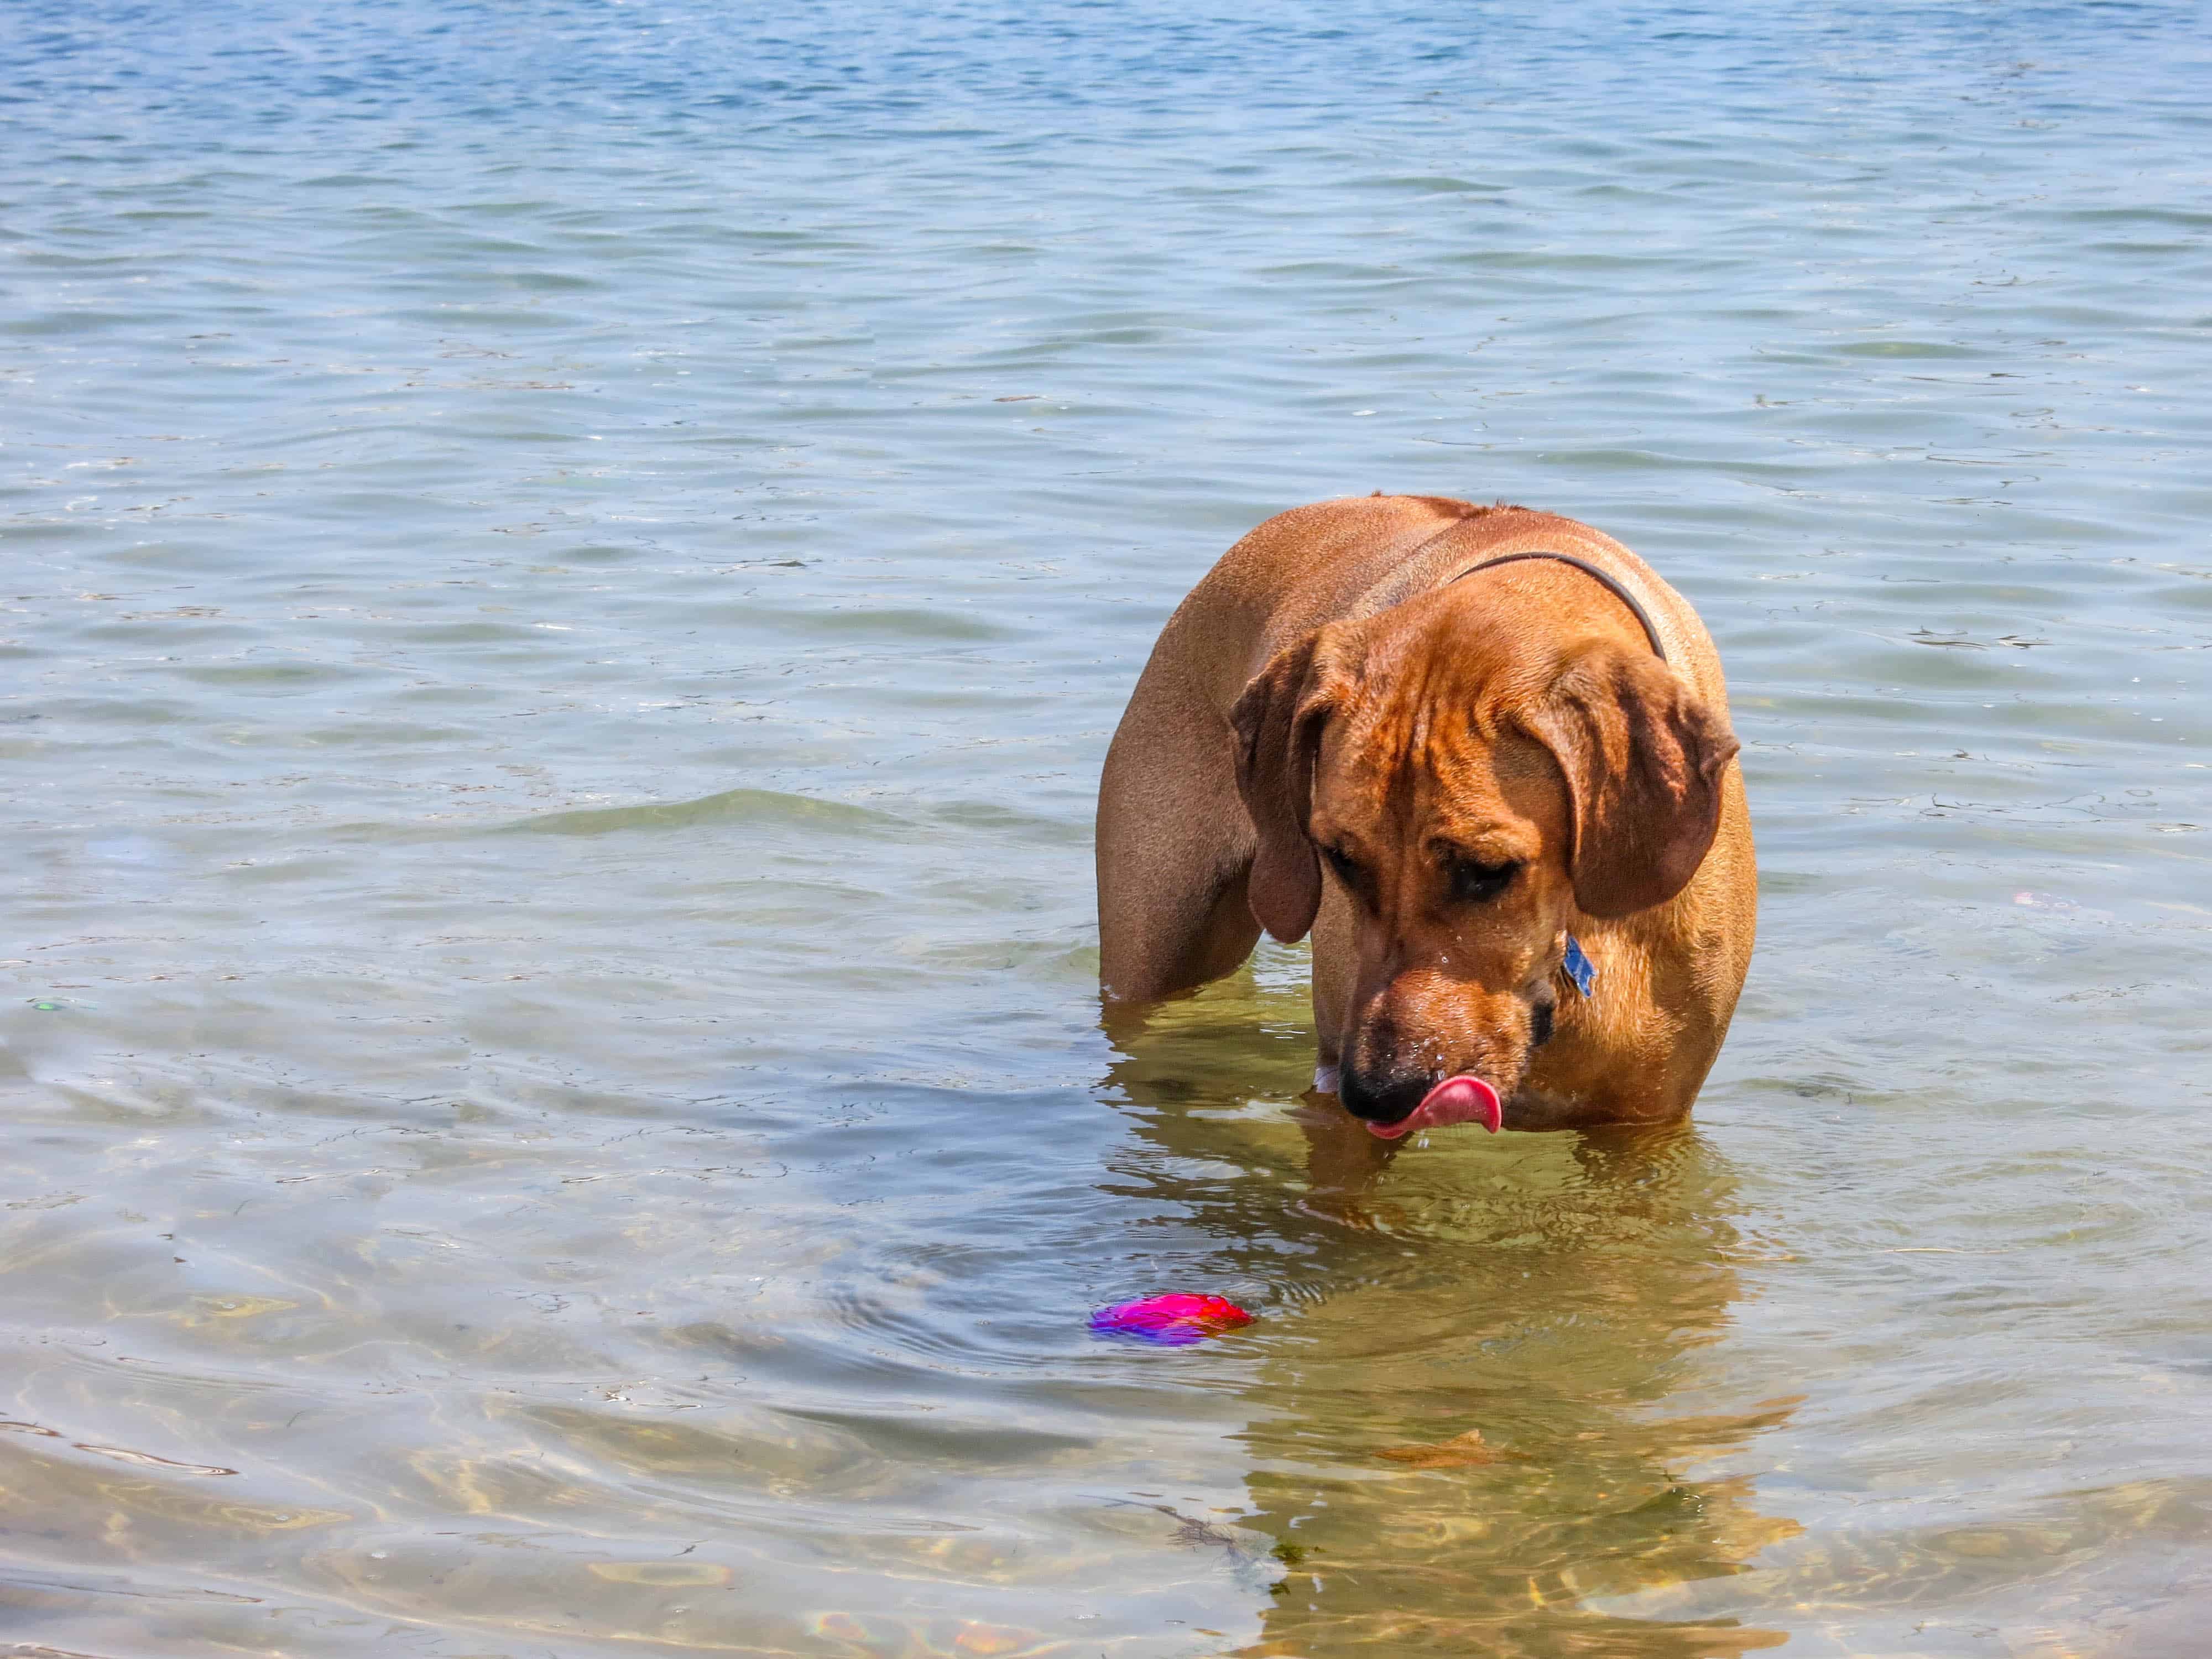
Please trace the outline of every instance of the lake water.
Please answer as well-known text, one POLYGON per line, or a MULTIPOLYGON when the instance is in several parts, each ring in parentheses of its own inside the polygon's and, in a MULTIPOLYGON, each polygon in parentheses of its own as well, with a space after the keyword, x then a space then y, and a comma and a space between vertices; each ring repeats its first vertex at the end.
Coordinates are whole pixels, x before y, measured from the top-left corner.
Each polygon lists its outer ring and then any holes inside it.
POLYGON ((817 6, 19 0, 0 15, 0 735, 9 824, 0 1008, 0 1633, 19 1655, 191 1656, 2185 1656, 2212 1624, 2212 35, 2195 4, 1465 7, 1407 4, 817 6), (1300 951, 1276 949, 1117 1047, 1098 1027, 1089 836, 1097 763, 1158 623, 1222 549, 1282 507, 1375 488, 1511 499, 1585 518, 1647 556, 1701 609, 1729 664, 1764 871, 1760 945, 1733 1036, 1689 1128, 1648 1137, 1431 1135, 1378 1170, 1342 1119, 1302 1099, 1313 1053, 1300 951), (1095 1304, 1169 1289, 1235 1296, 1257 1322, 1182 1351, 1115 1346, 1085 1332, 1095 1304))

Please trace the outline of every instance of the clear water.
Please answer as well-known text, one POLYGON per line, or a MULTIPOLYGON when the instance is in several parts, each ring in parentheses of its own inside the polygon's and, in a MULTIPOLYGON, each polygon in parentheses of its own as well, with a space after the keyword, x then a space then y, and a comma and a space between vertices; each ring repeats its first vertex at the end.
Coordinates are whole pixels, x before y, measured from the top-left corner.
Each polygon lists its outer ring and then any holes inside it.
POLYGON ((8 780, 0 1251, 0 1631, 28 1652, 137 1656, 1201 1655, 2190 1655, 2212 1618, 2212 1030, 2211 36, 2192 3, 1736 7, 817 5, 17 2, 0 12, 0 748, 8 780), (1097 763, 1158 623, 1223 547, 1280 507, 1375 488, 1507 497, 1584 517, 1647 555, 1702 608, 1730 667, 1765 874, 1760 948, 1735 1035, 1689 1130, 1649 1139, 1435 1135, 1381 1170, 1299 1098, 1311 1056, 1299 952, 1276 951, 1117 1048, 1097 1028, 1088 836, 1097 763), (1249 1330, 1181 1352, 1109 1346, 1085 1331, 1092 1304, 1164 1289, 1231 1294, 1260 1313, 1249 1330))

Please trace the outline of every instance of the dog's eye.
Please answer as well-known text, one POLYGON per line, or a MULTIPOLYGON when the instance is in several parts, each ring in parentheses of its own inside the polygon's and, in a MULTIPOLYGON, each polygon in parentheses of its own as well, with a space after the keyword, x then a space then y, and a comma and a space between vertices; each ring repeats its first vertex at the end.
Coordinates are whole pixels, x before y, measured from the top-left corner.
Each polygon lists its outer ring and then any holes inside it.
POLYGON ((1320 850, 1330 868, 1347 888, 1357 887, 1359 872, 1358 865, 1343 848, 1334 846, 1324 846, 1320 850))
POLYGON ((1452 896, 1461 902, 1480 902, 1494 899, 1504 891, 1522 866, 1516 860, 1488 866, 1466 858, 1453 858, 1449 864, 1449 875, 1452 896))

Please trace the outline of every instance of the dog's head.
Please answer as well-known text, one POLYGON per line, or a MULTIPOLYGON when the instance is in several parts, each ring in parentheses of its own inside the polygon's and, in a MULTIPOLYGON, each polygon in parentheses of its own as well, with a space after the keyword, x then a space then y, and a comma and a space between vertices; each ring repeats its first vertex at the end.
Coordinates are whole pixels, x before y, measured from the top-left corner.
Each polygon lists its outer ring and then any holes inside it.
POLYGON ((1356 980, 1340 1042, 1340 1098, 1350 1111, 1379 1127, 1403 1123, 1436 1092, 1430 1115, 1450 1121, 1446 1080, 1474 1078, 1509 1099, 1551 1028, 1563 949, 1577 917, 1619 917, 1672 900, 1698 869, 1717 832, 1724 769, 1739 747, 1723 712, 1708 707, 1650 649, 1526 611, 1504 598, 1446 589, 1364 621, 1330 623, 1279 652, 1247 686, 1235 707, 1239 789, 1258 836, 1248 889, 1255 917, 1278 940, 1297 940, 1313 926, 1326 879, 1340 886, 1352 914, 1356 980))

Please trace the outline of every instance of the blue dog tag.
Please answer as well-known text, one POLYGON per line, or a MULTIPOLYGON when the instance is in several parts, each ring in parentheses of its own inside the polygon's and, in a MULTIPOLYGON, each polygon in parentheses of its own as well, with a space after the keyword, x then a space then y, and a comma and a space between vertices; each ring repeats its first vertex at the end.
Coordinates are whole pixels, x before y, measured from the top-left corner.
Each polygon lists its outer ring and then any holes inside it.
POLYGON ((1567 939, 1563 965, 1580 994, 1586 998, 1592 996, 1597 978, 1596 969, 1575 939, 1570 934, 1567 939))

